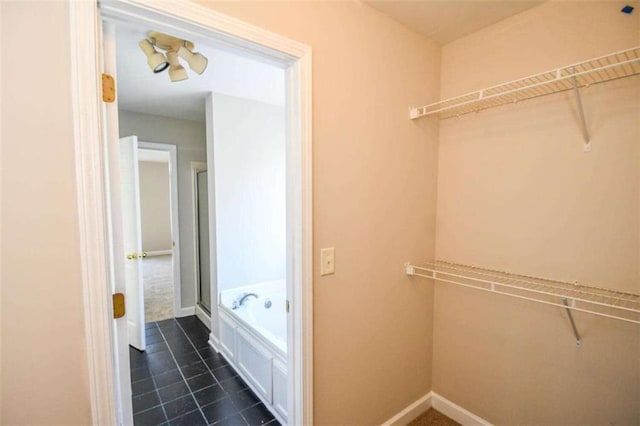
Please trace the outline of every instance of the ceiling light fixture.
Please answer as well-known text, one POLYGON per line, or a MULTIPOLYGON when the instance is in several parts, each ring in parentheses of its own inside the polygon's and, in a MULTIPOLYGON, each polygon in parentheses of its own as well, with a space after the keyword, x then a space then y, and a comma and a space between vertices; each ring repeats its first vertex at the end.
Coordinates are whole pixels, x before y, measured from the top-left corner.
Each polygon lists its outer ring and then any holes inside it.
POLYGON ((180 63, 178 57, 178 53, 174 51, 167 51, 166 55, 169 61, 170 66, 169 69, 169 77, 172 82, 180 81, 188 79, 187 73, 184 67, 180 63))
POLYGON ((192 70, 201 75, 205 70, 207 66, 208 62, 207 58, 201 54, 192 52, 192 50, 185 46, 181 46, 178 51, 178 55, 185 60, 186 60, 192 70))
POLYGON ((149 40, 144 39, 139 42, 140 47, 147 57, 147 62, 149 66, 154 73, 159 73, 165 70, 169 65, 169 63, 163 54, 156 51, 156 50, 149 40))
POLYGON ((186 40, 177 38, 163 33, 155 32, 148 32, 148 39, 140 41, 140 46, 147 56, 149 65, 155 73, 159 73, 169 67, 169 76, 172 82, 186 80, 188 75, 185 69, 180 63, 179 58, 184 59, 192 70, 201 75, 207 67, 208 63, 208 59, 203 55, 193 51, 194 47, 194 43, 186 40), (161 49, 166 51, 166 57, 155 50, 155 48, 161 49), (160 63, 161 58, 163 62, 160 63))

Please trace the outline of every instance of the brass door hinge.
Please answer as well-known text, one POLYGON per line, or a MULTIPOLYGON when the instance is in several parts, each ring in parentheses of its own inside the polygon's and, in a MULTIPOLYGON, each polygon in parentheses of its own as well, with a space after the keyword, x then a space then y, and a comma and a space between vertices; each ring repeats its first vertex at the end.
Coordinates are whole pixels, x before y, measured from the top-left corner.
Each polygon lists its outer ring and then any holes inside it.
POLYGON ((102 73, 102 98, 104 102, 111 103, 115 101, 116 93, 114 78, 112 76, 102 73))
POLYGON ((123 293, 116 293, 114 294, 113 295, 113 313, 114 319, 122 318, 125 314, 125 297, 123 293))

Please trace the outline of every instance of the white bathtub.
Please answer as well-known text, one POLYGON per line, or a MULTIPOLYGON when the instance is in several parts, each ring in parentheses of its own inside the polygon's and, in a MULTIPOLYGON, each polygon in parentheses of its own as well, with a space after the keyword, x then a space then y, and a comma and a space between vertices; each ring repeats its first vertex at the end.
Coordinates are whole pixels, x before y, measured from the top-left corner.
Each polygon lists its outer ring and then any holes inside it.
POLYGON ((250 285, 221 292, 219 313, 220 323, 220 344, 222 353, 281 423, 286 424, 287 416, 287 377, 286 360, 287 346, 286 285, 284 280, 280 280, 250 285), (258 297, 248 297, 241 306, 233 310, 233 302, 243 295, 254 292, 258 297))
POLYGON ((284 280, 280 280, 251 285, 222 292, 221 301, 226 310, 237 317, 262 336, 279 351, 282 357, 286 358, 287 331, 286 326, 286 284, 284 280), (233 310, 232 303, 238 296, 248 293, 257 293, 258 298, 250 297, 239 307, 233 310))

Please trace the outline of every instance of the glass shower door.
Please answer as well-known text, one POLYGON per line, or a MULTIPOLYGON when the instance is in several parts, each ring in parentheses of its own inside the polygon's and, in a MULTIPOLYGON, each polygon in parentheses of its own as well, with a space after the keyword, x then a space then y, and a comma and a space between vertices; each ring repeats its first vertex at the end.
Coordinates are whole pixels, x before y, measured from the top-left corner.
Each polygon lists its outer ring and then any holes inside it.
POLYGON ((201 308, 209 314, 211 313, 211 291, 209 254, 209 231, 208 198, 207 171, 199 171, 196 176, 197 192, 197 209, 198 251, 198 282, 197 301, 201 308))

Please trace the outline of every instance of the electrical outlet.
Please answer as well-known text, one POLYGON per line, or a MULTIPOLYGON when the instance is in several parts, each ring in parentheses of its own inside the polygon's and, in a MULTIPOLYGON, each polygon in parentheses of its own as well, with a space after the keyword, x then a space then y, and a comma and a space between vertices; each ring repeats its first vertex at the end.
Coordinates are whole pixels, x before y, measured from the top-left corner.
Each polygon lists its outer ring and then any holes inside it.
POLYGON ((334 248, 332 247, 330 248, 324 248, 320 250, 321 258, 321 276, 333 274, 335 273, 335 265, 334 248))

